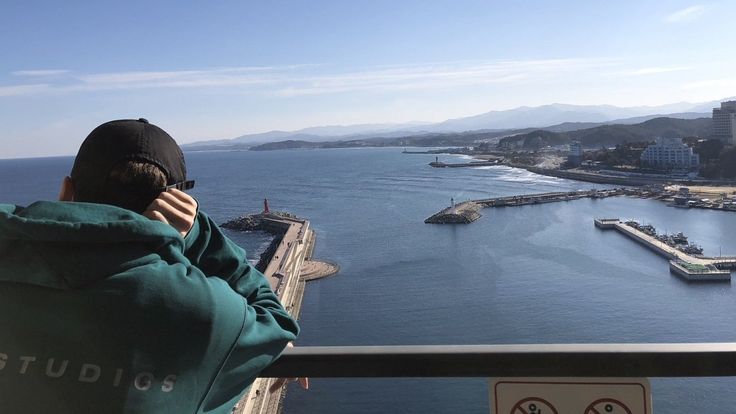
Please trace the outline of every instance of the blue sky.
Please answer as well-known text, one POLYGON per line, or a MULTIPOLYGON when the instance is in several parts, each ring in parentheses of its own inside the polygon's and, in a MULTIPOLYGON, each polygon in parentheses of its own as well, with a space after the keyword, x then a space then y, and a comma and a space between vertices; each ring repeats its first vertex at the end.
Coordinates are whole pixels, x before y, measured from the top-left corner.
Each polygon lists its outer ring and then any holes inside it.
POLYGON ((736 95, 736 56, 733 44, 736 1, 504 1, 289 1, 137 2, 79 1, 53 2, 4 0, 0 6, 0 158, 74 154, 88 131, 110 119, 145 117, 170 132, 181 143, 207 139, 231 138, 242 134, 325 125, 442 120, 525 105, 533 106, 557 102, 575 104, 654 105, 684 101, 701 102, 736 95))

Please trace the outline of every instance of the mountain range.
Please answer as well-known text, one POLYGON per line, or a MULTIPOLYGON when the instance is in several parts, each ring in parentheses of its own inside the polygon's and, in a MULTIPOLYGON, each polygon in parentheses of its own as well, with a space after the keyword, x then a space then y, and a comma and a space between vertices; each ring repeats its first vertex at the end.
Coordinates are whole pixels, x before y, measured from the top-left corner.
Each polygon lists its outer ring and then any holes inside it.
POLYGON ((402 138, 447 133, 457 133, 471 131, 499 136, 495 133, 506 131, 510 133, 531 132, 527 129, 543 129, 555 132, 563 132, 596 127, 605 124, 637 124, 652 119, 662 117, 685 119, 710 117, 712 108, 729 99, 698 103, 689 103, 685 102, 656 106, 620 107, 609 105, 581 105, 553 104, 534 107, 521 107, 507 110, 493 111, 467 117, 452 119, 437 123, 416 122, 387 124, 334 125, 311 127, 293 131, 273 131, 255 134, 249 134, 230 139, 194 142, 183 146, 184 150, 243 149, 261 144, 285 141, 315 142, 348 141, 376 138, 402 138), (524 129, 528 131, 509 131, 524 129))
POLYGON ((510 148, 537 149, 548 146, 567 144, 574 140, 580 142, 583 147, 591 148, 605 146, 611 146, 628 142, 632 143, 653 141, 657 137, 699 137, 703 138, 712 135, 712 118, 681 119, 666 117, 659 117, 632 125, 616 124, 607 124, 589 128, 558 132, 542 129, 505 137, 499 141, 500 146, 510 148))

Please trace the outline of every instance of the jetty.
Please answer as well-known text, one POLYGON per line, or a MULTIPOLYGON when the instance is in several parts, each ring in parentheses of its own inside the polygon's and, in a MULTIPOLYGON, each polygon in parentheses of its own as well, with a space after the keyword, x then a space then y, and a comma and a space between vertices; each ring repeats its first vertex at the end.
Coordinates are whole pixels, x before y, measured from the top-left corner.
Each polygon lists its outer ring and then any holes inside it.
POLYGON ((626 194, 626 190, 622 188, 617 189, 599 190, 587 190, 564 192, 554 192, 534 194, 511 196, 474 200, 472 201, 484 207, 496 207, 519 206, 555 202, 576 200, 586 198, 591 198, 596 199, 622 195, 626 194))
POLYGON ((465 201, 455 205, 453 200, 450 206, 431 216, 425 220, 425 223, 444 224, 467 224, 473 222, 482 216, 479 212, 481 206, 471 201, 465 201))
POLYGON ((465 163, 447 163, 438 161, 430 162, 429 165, 435 168, 456 168, 473 167, 492 166, 499 165, 499 163, 496 159, 492 161, 473 161, 465 163))
MULTIPOLYGON (((242 230, 262 230, 275 234, 274 244, 267 251, 270 255, 265 262, 265 268, 262 272, 268 280, 272 290, 276 293, 286 310, 297 320, 300 313, 306 282, 335 274, 339 269, 338 264, 313 259, 316 236, 308 220, 300 219, 292 215, 264 213, 256 215, 241 217, 224 224, 223 227, 242 230)), ((286 387, 282 386, 274 391, 268 391, 277 379, 273 378, 257 378, 233 410, 233 414, 274 414, 279 413, 286 387)))
POLYGON ((470 200, 462 202, 456 205, 445 208, 439 212, 434 214, 425 220, 425 223, 436 224, 467 224, 476 220, 481 217, 479 210, 483 208, 506 207, 520 206, 574 200, 585 198, 591 198, 596 199, 622 195, 627 194, 627 189, 621 188, 616 189, 572 191, 568 192, 553 192, 534 194, 510 196, 482 199, 470 200))
POLYGON ((669 260, 670 271, 689 281, 731 281, 731 270, 736 269, 736 257, 710 257, 688 254, 658 239, 654 236, 627 224, 616 218, 600 218, 594 220, 595 227, 603 230, 614 229, 647 248, 669 260))

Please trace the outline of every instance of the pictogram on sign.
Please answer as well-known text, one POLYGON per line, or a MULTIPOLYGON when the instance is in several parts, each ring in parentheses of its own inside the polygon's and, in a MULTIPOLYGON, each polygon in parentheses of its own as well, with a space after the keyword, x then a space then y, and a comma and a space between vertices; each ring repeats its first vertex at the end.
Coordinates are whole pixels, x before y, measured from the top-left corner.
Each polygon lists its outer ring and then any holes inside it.
POLYGON ((585 414, 632 414, 632 412, 625 404, 620 401, 610 398, 602 398, 590 404, 585 410, 585 414))
POLYGON ((490 384, 491 414, 497 414, 652 414, 650 383, 644 378, 545 378, 492 378, 490 384))
POLYGON ((543 399, 534 397, 526 398, 516 403, 512 409, 511 414, 559 414, 555 408, 547 401, 543 399))

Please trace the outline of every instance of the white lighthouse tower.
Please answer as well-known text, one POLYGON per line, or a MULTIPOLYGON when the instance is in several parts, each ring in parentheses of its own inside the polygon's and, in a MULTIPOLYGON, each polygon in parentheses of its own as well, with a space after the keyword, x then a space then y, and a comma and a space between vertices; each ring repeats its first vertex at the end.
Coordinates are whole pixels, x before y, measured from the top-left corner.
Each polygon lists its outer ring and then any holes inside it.
POLYGON ((454 203, 454 198, 451 198, 451 208, 450 213, 454 215, 455 214, 457 214, 456 210, 455 201, 454 203))

